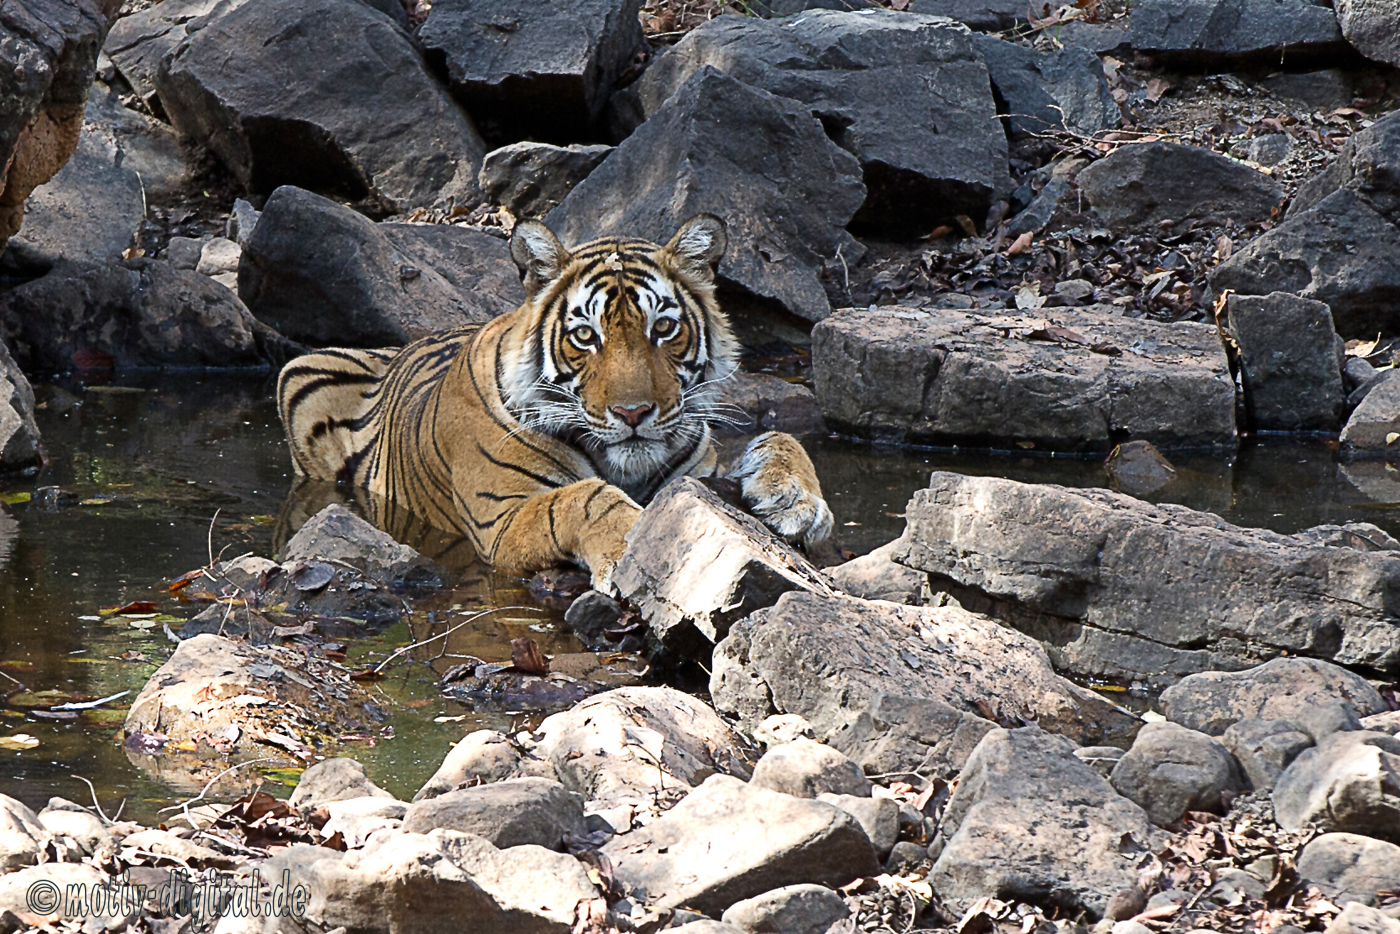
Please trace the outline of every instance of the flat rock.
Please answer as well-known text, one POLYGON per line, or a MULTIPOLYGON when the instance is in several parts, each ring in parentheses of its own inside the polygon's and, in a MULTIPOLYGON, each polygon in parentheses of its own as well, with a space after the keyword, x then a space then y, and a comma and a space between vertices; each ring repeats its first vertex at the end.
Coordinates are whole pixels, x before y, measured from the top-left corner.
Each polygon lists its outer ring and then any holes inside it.
MULTIPOLYGON (((48 912, 33 912, 28 893, 66 893, 76 886, 92 889, 113 883, 113 878, 85 863, 60 862, 30 866, 0 875, 0 912, 6 912, 42 923, 55 924, 67 919, 62 911, 63 899, 58 899, 54 909, 48 912)), ((125 918, 103 911, 84 918, 84 924, 94 931, 109 931, 118 930, 127 923, 125 918)), ((41 907, 45 902, 35 899, 41 907)))
POLYGON ((409 36, 388 17, 358 0, 266 0, 242 5, 214 17, 202 28, 188 35, 161 62, 155 79, 160 98, 176 129, 206 145, 221 158, 245 190, 266 196, 282 185, 296 185, 358 202, 382 213, 399 213, 449 198, 468 203, 479 197, 476 178, 486 149, 471 122, 432 77, 409 36))
POLYGON ((1092 918, 1102 917, 1114 895, 1136 884, 1138 862, 1164 840, 1139 806, 1117 794, 1107 780, 1073 755, 1074 746, 1069 740, 1029 727, 1013 730, 995 729, 984 738, 966 764, 959 784, 946 808, 939 831, 943 847, 928 877, 938 896, 963 911, 978 898, 990 896, 1084 911, 1092 918))
POLYGON ((1067 129, 1080 136, 1090 136, 1122 126, 1122 115, 1109 90, 1100 59, 1096 53, 1087 49, 1066 47, 1048 51, 1040 51, 992 36, 977 36, 973 41, 986 62, 992 86, 1006 107, 1008 132, 1014 137, 1067 129))
POLYGON ((453 791, 413 804, 406 813, 403 826, 406 831, 424 833, 440 828, 478 835, 500 849, 529 844, 562 851, 571 838, 582 839, 586 834, 582 797, 556 782, 541 778, 523 777, 453 791))
POLYGON ((10 355, 4 341, 0 339, 0 472, 26 469, 37 465, 42 459, 40 433, 34 418, 35 400, 31 384, 10 355))
POLYGON ((274 191, 245 247, 239 271, 238 292, 255 316, 285 335, 315 346, 394 346, 456 326, 484 322, 519 305, 525 298, 507 243, 476 230, 439 226, 376 224, 360 214, 312 192, 289 186, 274 191))
POLYGON ((1367 730, 1394 733, 1400 733, 1400 710, 1393 710, 1362 717, 1361 722, 1362 728, 1367 730))
POLYGON ((466 735, 452 747, 437 770, 414 796, 414 802, 430 799, 462 787, 501 781, 518 773, 522 755, 505 734, 490 730, 478 730, 466 735))
POLYGON ((1346 47, 1332 8, 1305 0, 1146 0, 1134 5, 1131 25, 1133 48, 1184 64, 1215 67, 1255 60, 1277 62, 1279 55, 1319 57, 1342 52, 1346 47))
POLYGON ((560 142, 593 128, 619 79, 647 46, 638 17, 641 0, 577 0, 561 7, 548 0, 438 0, 417 33, 428 53, 445 66, 449 86, 468 111, 506 135, 535 137, 560 142))
POLYGON ((1337 4, 1337 15, 1341 31, 1350 44, 1368 58, 1395 67, 1400 67, 1400 11, 1392 4, 1379 0, 1340 0, 1337 4))
POLYGON ((308 768, 302 775, 288 802, 293 808, 310 809, 336 802, 371 797, 392 799, 392 795, 375 785, 367 776, 363 765, 356 760, 344 757, 337 757, 324 760, 308 768))
POLYGON ((1011 29, 1024 22, 1030 5, 1019 0, 911 0, 909 10, 915 13, 949 17, 970 27, 975 30, 987 32, 998 32, 1011 29))
POLYGON ((1199 220, 1223 221, 1228 218, 1239 224, 1268 220, 1284 198, 1283 186, 1258 170, 1204 148, 1177 143, 1153 142, 1123 146, 1079 172, 1078 185, 1097 215, 1113 230, 1152 229, 1199 220), (1191 178, 1193 183, 1187 187, 1178 183, 1181 178, 1191 178))
POLYGON ((887 601, 915 605, 920 604, 922 587, 926 577, 923 573, 895 563, 892 556, 898 543, 890 542, 865 555, 825 570, 825 574, 839 590, 862 599, 887 601))
MULTIPOLYGON (((710 690, 717 709, 752 725, 775 713, 796 713, 808 718, 818 739, 830 738, 844 752, 848 747, 836 737, 884 694, 938 702, 963 713, 1010 722, 1035 721, 1080 743, 1096 743, 1106 736, 1124 739, 1139 725, 1127 712, 1056 675, 1038 642, 956 606, 916 607, 796 592, 784 595, 773 608, 757 612, 734 627, 729 636, 715 648, 710 690)), ((944 721, 938 725, 959 729, 962 723, 944 721)))
POLYGON ((1234 387, 1217 331, 1211 326, 1182 323, 1169 325, 1062 308, 1023 313, 988 314, 956 309, 919 310, 883 305, 875 310, 842 310, 813 329, 813 382, 825 419, 833 428, 880 440, 997 448, 1031 445, 1040 450, 1108 450, 1126 436, 1168 446, 1234 445, 1234 387))
POLYGON ((1313 739, 1286 720, 1269 720, 1252 717, 1234 722, 1225 730, 1221 741, 1240 764, 1252 790, 1265 792, 1271 791, 1285 768, 1304 750, 1313 745, 1313 739))
POLYGON ((846 918, 851 913, 843 898, 836 892, 824 886, 804 884, 783 887, 731 905, 722 915, 722 921, 744 931, 760 934, 764 932, 780 932, 784 934, 826 934, 832 925, 846 918))
POLYGON ((1143 807, 1154 824, 1163 826, 1176 822, 1188 811, 1223 813, 1232 797, 1243 790, 1244 783, 1236 761, 1224 745, 1210 736, 1169 722, 1146 724, 1139 732, 1132 746, 1113 768, 1109 781, 1119 793, 1143 807))
POLYGON ((1376 457, 1398 450, 1395 435, 1400 432, 1400 375, 1391 372, 1383 374, 1368 390, 1347 421, 1341 433, 1342 448, 1348 455, 1376 457))
POLYGON ((1383 733, 1356 731, 1330 734, 1316 746, 1301 753, 1280 776, 1272 794, 1276 818, 1281 827, 1294 831, 1309 822, 1323 832, 1350 832, 1400 844, 1400 739, 1383 733))
POLYGON ((613 147, 602 145, 579 145, 559 146, 535 142, 519 142, 486 153, 479 176, 479 184, 484 195, 490 202, 505 207, 518 217, 542 217, 564 200, 568 193, 612 152, 613 147))
POLYGON ((1255 430, 1287 431, 1335 431, 1339 427, 1345 399, 1339 362, 1341 345, 1334 330, 1330 309, 1323 303, 1280 291, 1266 296, 1230 295, 1227 305, 1227 326, 1240 348, 1240 362, 1247 413, 1255 430))
POLYGON ((1249 719, 1295 721, 1308 710, 1335 700, 1345 700, 1362 717, 1388 709, 1386 702, 1376 689, 1362 677, 1332 664, 1309 658, 1279 658, 1246 670, 1230 672, 1210 671, 1188 676, 1162 693, 1161 710, 1169 720, 1211 735, 1220 735, 1234 722, 1249 719))
POLYGON ((805 798, 815 798, 824 793, 869 797, 872 786, 857 764, 832 747, 800 736, 790 742, 771 747, 755 764, 751 785, 805 798))
POLYGON ((1328 899, 1335 903, 1358 902, 1367 905, 1375 905, 1379 891, 1400 889, 1400 846, 1354 833, 1326 833, 1312 839, 1303 849, 1298 858, 1297 868, 1302 881, 1317 885, 1328 899))
POLYGON ((398 586, 440 582, 447 573, 409 546, 398 543, 390 536, 339 504, 333 504, 324 508, 300 528, 282 549, 282 562, 318 560, 351 566, 369 578, 379 582, 398 586))
POLYGON ((664 815, 642 828, 613 838, 601 850, 612 862, 615 878, 625 887, 645 889, 648 905, 661 908, 689 906, 714 916, 736 903, 786 885, 805 883, 837 887, 863 875, 873 875, 879 870, 869 839, 854 818, 834 806, 758 788, 727 775, 713 775, 664 815))
POLYGON ((727 304, 730 311, 777 306, 800 318, 815 322, 831 312, 821 272, 858 261, 864 250, 844 228, 866 198, 858 161, 830 140, 806 105, 757 89, 706 66, 692 76, 545 218, 566 243, 579 243, 612 233, 664 242, 685 219, 706 211, 726 220, 729 245, 718 268, 721 290, 735 289, 738 300, 727 304), (628 190, 629 198, 617 199, 618 190, 628 190))
MULTIPOLYGON (((934 472, 928 489, 916 492, 906 510, 908 524, 895 560, 930 573, 930 587, 947 591, 969 609, 988 614, 1044 641, 1057 669, 1085 676, 1166 684, 1192 672, 1239 670, 1285 653, 1383 669, 1400 662, 1400 632, 1386 596, 1400 574, 1400 560, 1388 552, 1368 552, 1315 544, 1306 538, 1232 526, 1215 515, 1169 504, 1153 505, 1117 493, 934 472)), ((1173 715, 1178 723, 1215 735, 1233 719, 1209 728, 1173 715)))
POLYGON ((669 484, 650 502, 626 537, 627 547, 615 566, 612 581, 621 597, 637 607, 650 628, 652 638, 666 651, 686 655, 693 650, 707 652, 708 646, 725 637, 733 622, 760 608, 772 605, 781 595, 796 588, 826 594, 834 593, 818 570, 797 551, 775 536, 757 519, 725 503, 699 480, 684 478, 669 484))
POLYGON ((717 17, 691 32, 650 66, 634 87, 642 117, 652 117, 693 74, 709 66, 745 84, 804 104, 831 129, 836 142, 858 158, 867 191, 853 224, 920 235, 961 213, 981 221, 997 194, 1009 189, 1006 141, 995 121, 996 108, 982 56, 966 31, 942 17, 885 12, 874 15, 833 10, 811 10, 798 17, 769 20, 746 17, 717 17))

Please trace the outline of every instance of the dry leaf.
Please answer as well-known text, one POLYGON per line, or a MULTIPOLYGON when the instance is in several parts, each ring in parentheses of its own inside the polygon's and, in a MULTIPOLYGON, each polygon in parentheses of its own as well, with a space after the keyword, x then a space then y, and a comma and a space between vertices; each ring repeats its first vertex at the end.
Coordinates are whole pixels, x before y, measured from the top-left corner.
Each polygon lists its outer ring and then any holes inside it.
POLYGON ((1033 234, 1028 231, 1018 236, 1008 248, 1005 252, 1006 257, 1014 257, 1025 251, 1031 245, 1033 238, 1033 234))
POLYGON ((1374 341, 1365 342, 1357 340, 1347 340, 1345 347, 1345 354, 1349 357, 1354 357, 1365 358, 1374 353, 1381 340, 1381 336, 1379 333, 1377 337, 1374 341))
POLYGON ((1149 101, 1156 102, 1169 90, 1171 89, 1172 85, 1161 78, 1153 78, 1146 84, 1146 96, 1149 101))

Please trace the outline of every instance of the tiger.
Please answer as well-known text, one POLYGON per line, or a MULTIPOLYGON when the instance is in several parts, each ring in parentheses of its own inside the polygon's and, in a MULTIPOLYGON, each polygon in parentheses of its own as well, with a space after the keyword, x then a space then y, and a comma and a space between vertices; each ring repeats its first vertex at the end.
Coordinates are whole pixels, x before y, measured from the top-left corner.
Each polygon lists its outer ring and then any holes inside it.
POLYGON ((717 267, 727 245, 726 225, 712 214, 687 219, 664 247, 638 238, 596 238, 569 251, 541 221, 521 220, 514 228, 509 247, 527 296, 523 304, 483 325, 464 326, 423 338, 398 350, 326 349, 295 359, 281 369, 277 402, 297 474, 366 488, 447 531, 466 535, 482 560, 497 570, 523 574, 570 563, 588 569, 595 589, 612 592, 611 575, 642 508, 673 478, 726 476, 736 482, 745 508, 788 543, 807 548, 829 540, 834 522, 809 455, 792 435, 769 431, 755 437, 727 470, 721 471, 713 429, 733 417, 719 394, 738 367, 739 345, 715 296, 717 267))

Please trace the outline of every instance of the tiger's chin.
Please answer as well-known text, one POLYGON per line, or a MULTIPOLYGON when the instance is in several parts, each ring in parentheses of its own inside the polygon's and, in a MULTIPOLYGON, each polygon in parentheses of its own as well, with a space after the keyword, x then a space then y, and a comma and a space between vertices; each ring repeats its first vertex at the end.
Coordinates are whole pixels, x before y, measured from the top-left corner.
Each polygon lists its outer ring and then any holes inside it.
POLYGON ((603 465, 608 481, 625 489, 644 483, 666 467, 673 447, 665 441, 636 437, 605 445, 602 450, 603 465))

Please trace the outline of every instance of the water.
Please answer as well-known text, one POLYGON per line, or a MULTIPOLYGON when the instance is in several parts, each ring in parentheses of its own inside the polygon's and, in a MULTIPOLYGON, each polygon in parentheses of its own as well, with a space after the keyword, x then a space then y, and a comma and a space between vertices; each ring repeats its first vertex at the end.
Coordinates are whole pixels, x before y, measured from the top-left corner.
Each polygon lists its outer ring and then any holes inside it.
MULTIPOLYGON (((45 406, 37 413, 51 463, 38 477, 0 480, 0 594, 0 692, 11 691, 0 706, 0 738, 25 733, 39 741, 33 748, 0 749, 0 790, 38 808, 53 794, 87 802, 78 774, 93 781, 105 806, 125 798, 127 813, 148 818, 178 795, 129 761, 118 740, 126 707, 170 649, 160 627, 141 629, 102 617, 100 607, 155 599, 161 612, 185 619, 199 609, 170 598, 165 583, 217 555, 272 554, 282 528, 336 496, 323 485, 294 483, 267 376, 132 375, 113 387, 66 383, 38 389, 45 406), (71 721, 43 720, 29 712, 73 698, 101 697, 127 690, 132 694, 71 721)), ((1400 474, 1382 464, 1340 465, 1326 443, 1267 438, 1233 457, 1173 457, 1181 477, 1149 498, 1210 510, 1237 524, 1291 532, 1324 522, 1369 521, 1400 534, 1400 474)), ((907 500, 935 469, 1085 487, 1106 484, 1098 459, 900 450, 826 437, 806 440, 835 516, 840 543, 860 554, 899 535, 907 500)), ((440 695, 436 679, 452 661, 434 648, 414 653, 420 660, 396 666, 374 689, 395 736, 347 750, 363 761, 375 781, 400 797, 411 795, 458 737, 473 728, 519 729, 527 720, 512 712, 474 712, 440 695)), ((351 663, 372 662, 483 605, 535 605, 520 580, 491 576, 483 567, 458 564, 461 583, 417 605, 411 618, 349 647, 351 663)), ((449 639, 448 652, 504 661, 511 638, 528 634, 549 654, 583 650, 563 626, 557 606, 532 612, 511 611, 464 628, 449 639)))

